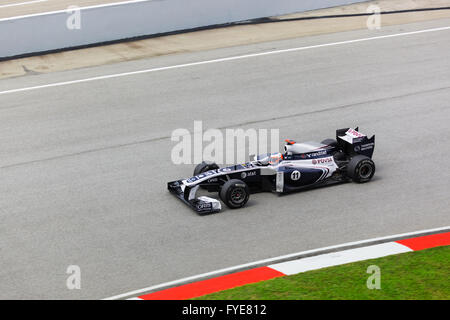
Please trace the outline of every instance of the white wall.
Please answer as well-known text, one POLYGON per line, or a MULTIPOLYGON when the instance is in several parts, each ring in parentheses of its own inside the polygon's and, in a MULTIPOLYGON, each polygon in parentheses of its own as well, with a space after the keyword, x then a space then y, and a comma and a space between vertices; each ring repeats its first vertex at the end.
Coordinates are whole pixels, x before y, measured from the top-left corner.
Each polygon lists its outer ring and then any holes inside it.
POLYGON ((149 0, 145 1, 136 1, 127 3, 85 8, 81 10, 81 30, 71 30, 66 27, 66 22, 70 15, 64 11, 5 19, 0 19, 0 58, 91 44, 128 38, 226 23, 303 11, 365 1, 366 0, 149 0))

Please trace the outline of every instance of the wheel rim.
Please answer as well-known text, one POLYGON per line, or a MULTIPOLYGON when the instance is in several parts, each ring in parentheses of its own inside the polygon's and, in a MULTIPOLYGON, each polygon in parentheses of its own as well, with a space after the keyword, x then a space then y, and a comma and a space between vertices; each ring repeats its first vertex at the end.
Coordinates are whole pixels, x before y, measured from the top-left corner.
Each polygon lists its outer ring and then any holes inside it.
POLYGON ((362 179, 366 179, 370 177, 373 171, 372 166, 369 164, 363 164, 360 169, 360 176, 362 179))
POLYGON ((244 189, 242 188, 236 188, 232 190, 230 197, 231 201, 236 204, 240 204, 244 201, 246 197, 246 193, 244 189))

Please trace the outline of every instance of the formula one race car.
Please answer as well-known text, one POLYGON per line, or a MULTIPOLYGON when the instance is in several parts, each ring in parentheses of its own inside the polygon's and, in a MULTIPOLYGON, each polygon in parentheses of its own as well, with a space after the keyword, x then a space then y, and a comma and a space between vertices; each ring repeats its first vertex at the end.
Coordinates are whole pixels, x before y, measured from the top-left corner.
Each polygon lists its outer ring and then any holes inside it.
POLYGON ((220 198, 230 209, 242 208, 247 202, 251 193, 266 191, 280 193, 287 193, 308 188, 352 181, 363 183, 371 180, 375 172, 375 165, 372 159, 375 143, 375 135, 370 138, 354 129, 347 128, 336 130, 336 139, 325 139, 321 143, 313 142, 297 143, 291 140, 286 140, 283 153, 276 153, 260 155, 248 163, 221 168, 212 162, 202 162, 196 166, 193 177, 168 183, 168 190, 200 214, 207 214, 221 211, 221 201, 206 196, 196 197, 196 193, 200 187, 210 192, 218 192, 220 198))

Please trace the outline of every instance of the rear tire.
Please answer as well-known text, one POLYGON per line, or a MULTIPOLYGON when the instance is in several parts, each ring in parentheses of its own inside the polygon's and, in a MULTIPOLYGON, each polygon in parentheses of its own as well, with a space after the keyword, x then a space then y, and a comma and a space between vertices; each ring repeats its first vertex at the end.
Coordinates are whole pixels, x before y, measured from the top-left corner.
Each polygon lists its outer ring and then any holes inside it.
POLYGON ((367 182, 371 180, 375 172, 375 165, 373 161, 369 157, 362 155, 353 156, 347 166, 347 174, 352 180, 356 182, 361 183, 367 182))
POLYGON ((233 179, 226 182, 222 187, 219 193, 221 200, 231 209, 235 209, 243 207, 248 201, 250 193, 249 189, 246 183, 238 179, 233 179))

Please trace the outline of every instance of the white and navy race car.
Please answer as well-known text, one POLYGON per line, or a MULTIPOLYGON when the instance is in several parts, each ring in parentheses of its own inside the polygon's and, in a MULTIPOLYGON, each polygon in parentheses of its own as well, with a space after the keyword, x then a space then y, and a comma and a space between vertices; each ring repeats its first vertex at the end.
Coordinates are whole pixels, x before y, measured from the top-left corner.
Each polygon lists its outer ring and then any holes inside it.
POLYGON ((332 184, 352 181, 363 183, 371 180, 375 172, 375 165, 372 159, 375 143, 375 136, 369 138, 356 129, 347 128, 336 130, 336 139, 326 139, 319 143, 313 142, 297 143, 291 140, 286 140, 283 153, 275 153, 260 155, 248 163, 221 168, 213 162, 202 162, 196 166, 193 177, 168 183, 168 190, 200 214, 207 214, 221 211, 221 204, 219 200, 205 196, 195 197, 199 188, 212 192, 218 192, 220 198, 230 209, 242 208, 247 202, 251 193, 266 191, 278 193, 285 193, 332 184))

